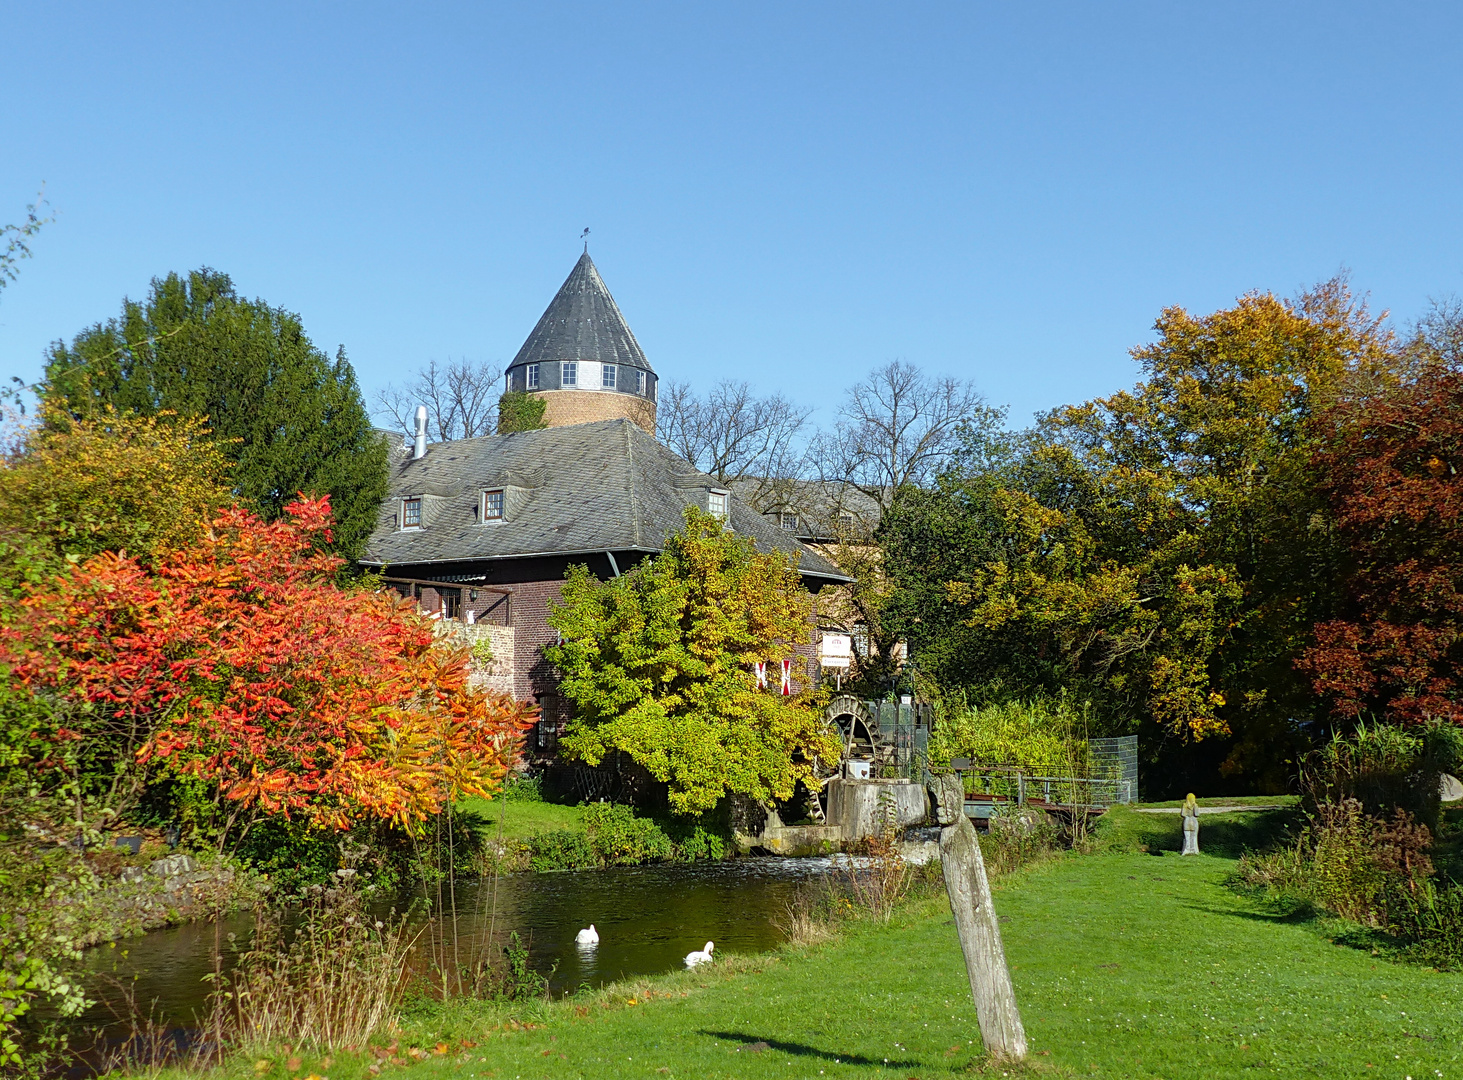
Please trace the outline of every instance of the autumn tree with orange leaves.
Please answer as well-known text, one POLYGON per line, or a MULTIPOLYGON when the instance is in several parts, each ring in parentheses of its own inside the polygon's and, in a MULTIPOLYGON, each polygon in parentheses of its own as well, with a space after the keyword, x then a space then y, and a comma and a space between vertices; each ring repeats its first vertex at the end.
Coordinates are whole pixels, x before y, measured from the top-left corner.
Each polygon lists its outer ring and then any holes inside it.
POLYGON ((294 502, 283 519, 268 524, 241 508, 225 509, 191 545, 155 555, 150 565, 118 552, 104 552, 28 590, 17 613, 0 630, 0 658, 14 680, 52 705, 57 721, 36 764, 59 775, 91 777, 86 796, 98 821, 117 820, 134 807, 148 784, 159 777, 182 778, 213 793, 215 838, 220 847, 237 844, 260 816, 271 815, 336 830, 369 819, 413 830, 463 795, 491 795, 502 779, 533 716, 531 708, 469 684, 469 656, 436 637, 429 623, 391 593, 342 590, 335 582, 341 559, 317 551, 331 524, 327 498, 294 502))

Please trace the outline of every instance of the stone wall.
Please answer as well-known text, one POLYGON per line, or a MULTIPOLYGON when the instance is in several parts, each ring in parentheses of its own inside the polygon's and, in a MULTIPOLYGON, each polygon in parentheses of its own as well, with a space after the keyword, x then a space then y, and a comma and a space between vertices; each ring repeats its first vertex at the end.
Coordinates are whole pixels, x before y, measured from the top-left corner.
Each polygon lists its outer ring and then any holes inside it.
POLYGON ((447 637, 469 649, 472 655, 469 678, 470 685, 517 697, 514 677, 515 655, 515 627, 484 623, 470 625, 451 621, 439 621, 434 625, 440 636, 447 637))

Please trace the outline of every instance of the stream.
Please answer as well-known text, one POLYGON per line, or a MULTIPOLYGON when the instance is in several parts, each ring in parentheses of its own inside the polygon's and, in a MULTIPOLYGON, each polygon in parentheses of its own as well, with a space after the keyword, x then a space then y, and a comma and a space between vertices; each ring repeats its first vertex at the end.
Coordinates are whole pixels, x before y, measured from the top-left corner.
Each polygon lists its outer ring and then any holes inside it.
MULTIPOLYGON (((717 862, 672 863, 589 871, 512 875, 497 879, 495 931, 501 938, 515 929, 529 949, 534 968, 550 977, 551 991, 558 994, 634 976, 655 974, 680 968, 687 953, 714 941, 716 954, 761 952, 778 946, 784 938, 777 925, 800 883, 828 873, 833 861, 819 858, 743 858, 717 862), (575 933, 593 923, 601 938, 597 947, 576 946, 575 933)), ((153 932, 89 952, 91 969, 133 984, 136 1004, 168 1027, 192 1028, 204 1012, 215 944, 232 932, 244 939, 251 921, 243 915, 217 924, 196 923, 153 932)), ((491 879, 458 884, 459 941, 483 936, 493 907, 491 879)), ((92 1027, 116 1023, 111 1008, 98 1003, 82 1021, 92 1027)), ((113 996, 100 981, 95 994, 113 996)))

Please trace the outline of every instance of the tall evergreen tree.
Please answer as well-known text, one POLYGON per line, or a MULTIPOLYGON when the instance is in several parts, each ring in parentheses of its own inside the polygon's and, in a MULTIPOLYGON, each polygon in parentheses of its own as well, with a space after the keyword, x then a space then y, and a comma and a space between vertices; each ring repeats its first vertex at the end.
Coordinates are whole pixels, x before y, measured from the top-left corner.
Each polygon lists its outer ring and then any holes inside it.
POLYGON ((124 300, 121 316, 81 331, 69 346, 59 341, 49 350, 40 397, 78 418, 91 418, 108 406, 149 415, 168 409, 184 416, 206 416, 219 447, 232 464, 229 475, 236 493, 269 519, 278 518, 298 494, 330 494, 335 518, 334 545, 343 555, 355 556, 368 536, 386 486, 388 443, 374 430, 343 347, 333 359, 310 342, 297 314, 238 296, 228 275, 204 267, 184 277, 174 273, 152 282, 146 302, 124 300))

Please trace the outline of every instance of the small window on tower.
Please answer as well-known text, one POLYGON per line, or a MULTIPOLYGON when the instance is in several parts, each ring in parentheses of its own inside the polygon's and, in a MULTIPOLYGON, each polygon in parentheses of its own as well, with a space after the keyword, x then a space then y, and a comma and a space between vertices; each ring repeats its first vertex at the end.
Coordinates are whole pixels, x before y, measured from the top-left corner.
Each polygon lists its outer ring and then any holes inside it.
POLYGON ((606 389, 615 389, 617 382, 617 366, 612 364, 604 364, 602 370, 602 387, 606 389))
POLYGON ((646 376, 644 371, 637 369, 635 379, 635 393, 642 396, 645 394, 646 384, 646 376))
POLYGON ((527 388, 531 390, 539 387, 539 364, 529 364, 526 370, 526 382, 527 388))
POLYGON ((729 495, 725 492, 711 491, 708 497, 708 512, 724 522, 728 519, 729 505, 729 495))
POLYGON ((402 504, 402 522, 403 528, 419 528, 421 524, 421 501, 419 497, 403 499, 402 504))
POLYGON ((577 362, 573 361, 562 362, 561 375, 561 387, 573 387, 577 386, 577 362))
POLYGON ((485 492, 483 498, 483 508, 482 517, 484 521, 501 520, 504 515, 504 491, 500 489, 485 492))

